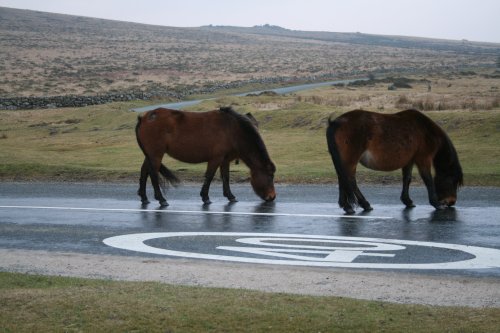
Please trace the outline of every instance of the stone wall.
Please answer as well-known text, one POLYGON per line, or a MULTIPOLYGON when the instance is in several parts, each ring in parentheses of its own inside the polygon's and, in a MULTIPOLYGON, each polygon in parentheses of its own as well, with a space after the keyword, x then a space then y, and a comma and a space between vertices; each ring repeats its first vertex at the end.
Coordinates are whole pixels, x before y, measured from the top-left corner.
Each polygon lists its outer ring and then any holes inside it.
POLYGON ((141 99, 148 99, 151 97, 147 94, 142 92, 133 92, 129 93, 122 93, 91 96, 82 96, 72 95, 60 96, 38 97, 24 97, 0 98, 0 109, 6 110, 27 109, 60 108, 58 107, 80 107, 92 105, 102 104, 119 101, 125 101, 141 99))
POLYGON ((187 87, 170 90, 162 88, 145 91, 132 91, 120 93, 111 93, 92 96, 67 95, 61 96, 33 97, 22 97, 0 98, 0 110, 33 109, 55 108, 66 107, 82 107, 90 105, 95 105, 121 101, 160 99, 168 99, 181 100, 190 95, 205 94, 210 94, 222 90, 239 88, 251 84, 261 84, 266 85, 299 82, 312 82, 320 80, 327 80, 336 77, 331 74, 327 75, 304 77, 284 77, 262 78, 224 83, 215 82, 211 84, 200 87, 187 87))

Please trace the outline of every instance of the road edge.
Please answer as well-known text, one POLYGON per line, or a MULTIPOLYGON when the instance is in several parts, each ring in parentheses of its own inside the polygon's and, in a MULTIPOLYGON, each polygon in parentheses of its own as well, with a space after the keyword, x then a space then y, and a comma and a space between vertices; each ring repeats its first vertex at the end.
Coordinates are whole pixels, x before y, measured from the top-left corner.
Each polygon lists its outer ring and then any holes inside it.
POLYGON ((266 292, 322 296, 331 296, 409 304, 419 304, 439 306, 500 307, 500 279, 450 276, 437 276, 394 271, 388 272, 326 268, 254 265, 197 260, 148 257, 73 253, 32 250, 0 249, 0 271, 59 276, 130 281, 155 281, 174 285, 197 286, 255 290, 266 292))

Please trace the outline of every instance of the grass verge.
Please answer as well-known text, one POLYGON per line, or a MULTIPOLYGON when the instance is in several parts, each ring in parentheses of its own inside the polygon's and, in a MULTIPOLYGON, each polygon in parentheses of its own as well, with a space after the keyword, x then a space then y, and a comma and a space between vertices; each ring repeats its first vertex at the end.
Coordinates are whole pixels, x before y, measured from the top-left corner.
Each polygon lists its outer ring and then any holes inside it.
POLYGON ((271 332, 453 332, 500 332, 500 308, 477 309, 473 308, 393 304, 373 301, 365 301, 334 297, 318 297, 267 293, 243 290, 176 286, 149 282, 119 282, 73 278, 53 277, 0 272, 0 331, 5 332, 271 332))

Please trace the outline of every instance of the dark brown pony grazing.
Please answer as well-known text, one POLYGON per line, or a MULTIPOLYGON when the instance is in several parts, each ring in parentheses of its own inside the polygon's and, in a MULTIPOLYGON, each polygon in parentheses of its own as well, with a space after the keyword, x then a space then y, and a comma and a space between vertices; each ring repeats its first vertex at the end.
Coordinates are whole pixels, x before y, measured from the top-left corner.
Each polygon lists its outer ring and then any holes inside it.
POLYGON ((382 171, 391 171, 401 168, 403 175, 403 185, 401 200, 407 207, 415 207, 408 192, 412 174, 413 165, 416 165, 427 189, 430 204, 439 210, 455 204, 457 197, 457 188, 463 184, 463 172, 455 148, 446 133, 435 123, 429 118, 417 110, 408 110, 392 114, 382 114, 360 110, 355 110, 346 113, 333 120, 329 120, 329 125, 326 132, 328 147, 339 180, 339 204, 347 214, 354 214, 353 206, 359 205, 366 211, 373 209, 357 187, 355 175, 358 162, 370 169, 382 171), (436 176, 432 176, 432 166, 436 176))
POLYGON ((276 168, 270 158, 265 145, 257 129, 251 122, 249 118, 239 114, 229 107, 207 112, 190 112, 160 108, 145 113, 139 116, 136 128, 136 139, 145 156, 141 171, 140 183, 138 194, 144 204, 149 203, 146 193, 146 181, 150 175, 155 197, 163 207, 168 204, 160 189, 158 172, 174 185, 178 180, 170 170, 162 164, 162 159, 165 153, 180 161, 190 163, 197 163, 208 162, 203 185, 200 194, 204 203, 209 204, 209 188, 216 171, 220 167, 223 186, 223 194, 230 201, 236 201, 235 197, 231 192, 229 184, 229 168, 231 160, 240 159, 250 168, 251 178, 251 184, 256 194, 266 201, 273 201, 276 196, 273 179, 276 168))

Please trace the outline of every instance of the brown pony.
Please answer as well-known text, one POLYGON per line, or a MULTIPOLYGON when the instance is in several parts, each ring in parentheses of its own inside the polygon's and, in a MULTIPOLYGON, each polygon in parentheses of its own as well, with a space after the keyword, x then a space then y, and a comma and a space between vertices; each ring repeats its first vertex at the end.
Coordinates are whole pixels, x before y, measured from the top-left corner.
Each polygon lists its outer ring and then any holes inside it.
POLYGON ((408 192, 412 176, 413 165, 417 166, 420 175, 427 189, 430 204, 439 210, 455 204, 457 197, 457 188, 463 184, 463 172, 455 148, 446 133, 432 120, 417 110, 407 110, 392 114, 382 114, 360 110, 355 110, 346 113, 333 120, 329 120, 329 125, 326 132, 328 147, 339 181, 339 204, 347 214, 354 214, 353 206, 359 205, 366 211, 373 210, 357 186, 355 175, 358 162, 370 169, 382 171, 391 171, 402 168, 403 177, 403 187, 400 199, 408 207, 415 207, 408 192), (432 176, 432 166, 436 176, 432 176))
POLYGON ((144 204, 149 203, 146 193, 146 181, 150 175, 155 197, 163 207, 169 205, 161 193, 158 172, 170 182, 174 184, 179 181, 172 172, 166 167, 161 162, 165 153, 180 161, 190 163, 197 163, 208 162, 203 185, 200 194, 204 203, 209 205, 210 201, 208 194, 210 185, 216 171, 220 167, 223 186, 223 194, 232 202, 237 200, 231 192, 229 184, 229 168, 231 160, 240 159, 250 168, 251 184, 256 194, 266 201, 271 201, 275 199, 276 195, 273 181, 276 168, 270 158, 265 145, 256 128, 248 117, 239 114, 230 107, 226 107, 207 112, 190 112, 160 108, 145 113, 139 116, 136 128, 136 139, 145 156, 141 170, 140 183, 138 194, 144 204))

